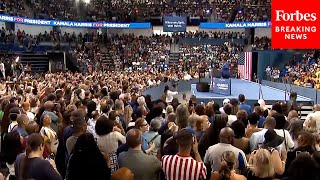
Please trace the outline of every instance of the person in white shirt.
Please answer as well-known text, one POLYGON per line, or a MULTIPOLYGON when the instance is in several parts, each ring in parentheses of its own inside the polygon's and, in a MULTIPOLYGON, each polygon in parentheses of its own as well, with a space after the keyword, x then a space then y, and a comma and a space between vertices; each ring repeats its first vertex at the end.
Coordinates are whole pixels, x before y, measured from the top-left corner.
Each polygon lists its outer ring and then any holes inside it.
POLYGON ((35 117, 35 114, 31 112, 30 111, 30 103, 26 102, 22 103, 22 108, 25 112, 27 115, 29 119, 29 121, 33 121, 35 117))
POLYGON ((221 113, 225 113, 223 109, 226 104, 230 104, 230 99, 227 98, 223 100, 223 106, 219 108, 219 110, 221 113))
POLYGON ((166 98, 166 103, 171 103, 174 97, 173 96, 178 94, 178 92, 176 91, 171 91, 170 92, 169 87, 170 86, 166 85, 164 91, 166 98))
POLYGON ((313 108, 314 112, 307 115, 306 119, 303 124, 303 127, 305 127, 309 124, 311 120, 315 120, 316 122, 317 131, 320 132, 320 104, 315 104, 313 108))
POLYGON ((204 159, 204 163, 211 166, 212 172, 215 171, 219 171, 219 170, 221 166, 221 158, 222 154, 226 151, 232 151, 235 155, 237 158, 235 168, 240 171, 247 167, 247 162, 245 154, 242 150, 237 148, 232 145, 233 144, 234 136, 234 132, 230 127, 226 127, 220 130, 219 139, 220 143, 210 146, 206 152, 204 159))
POLYGON ((18 127, 18 124, 17 119, 20 114, 20 112, 18 108, 11 108, 9 112, 9 118, 11 121, 11 122, 8 128, 8 133, 9 133, 14 130, 14 129, 18 127))
POLYGON ((264 126, 264 127, 261 131, 253 133, 250 138, 249 140, 250 146, 250 151, 252 152, 254 150, 259 148, 259 146, 263 144, 264 140, 264 135, 267 131, 269 129, 274 129, 276 125, 276 120, 272 117, 268 116, 265 121, 264 126))
POLYGON ((184 74, 184 80, 188 80, 187 81, 192 79, 191 75, 186 72, 184 74))
POLYGON ((0 70, 2 74, 4 80, 5 79, 6 79, 5 71, 5 67, 3 62, 1 60, 0 65, 0 70))
POLYGON ((90 118, 87 122, 87 131, 92 134, 93 134, 93 135, 96 139, 96 133, 95 128, 96 122, 99 117, 99 113, 97 111, 93 111, 92 114, 92 118, 90 118))
POLYGON ((286 139, 285 140, 277 149, 278 149, 280 153, 282 148, 283 149, 285 148, 288 150, 294 147, 294 143, 288 131, 284 130, 285 131, 281 130, 275 129, 276 125, 276 121, 275 118, 268 116, 265 121, 264 127, 265 128, 260 131, 252 134, 249 141, 250 145, 250 150, 252 151, 259 148, 259 145, 262 145, 264 141, 264 136, 268 129, 274 129, 277 134, 282 137, 286 139))
POLYGON ((124 136, 119 132, 114 130, 114 122, 104 116, 100 116, 98 120, 96 122, 95 131, 96 129, 97 139, 97 143, 100 150, 102 154, 107 155, 115 154, 117 149, 118 149, 119 142, 123 144, 127 143, 126 142, 126 137, 124 136))
POLYGON ((224 113, 228 116, 228 120, 227 125, 230 126, 231 124, 237 120, 237 116, 235 115, 230 114, 232 113, 232 108, 231 106, 233 105, 227 104, 223 107, 224 113))

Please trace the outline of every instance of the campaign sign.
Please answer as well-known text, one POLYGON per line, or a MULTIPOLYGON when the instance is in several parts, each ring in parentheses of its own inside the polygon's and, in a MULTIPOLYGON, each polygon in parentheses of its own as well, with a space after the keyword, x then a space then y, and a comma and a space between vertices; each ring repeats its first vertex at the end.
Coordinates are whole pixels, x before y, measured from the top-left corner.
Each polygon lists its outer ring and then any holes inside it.
POLYGON ((10 22, 29 25, 53 26, 65 27, 86 28, 111 28, 132 29, 138 29, 151 28, 151 23, 123 23, 103 22, 87 22, 69 21, 53 20, 39 19, 35 19, 20 17, 3 14, 1 14, 0 17, 0 21, 6 22, 10 22))
POLYGON ((166 32, 186 32, 187 22, 187 17, 183 16, 164 16, 163 19, 163 31, 166 32))
POLYGON ((272 48, 277 49, 316 49, 320 48, 320 7, 320 1, 318 0, 272 0, 272 48))
POLYGON ((271 22, 267 21, 268 22, 242 22, 226 23, 222 23, 210 22, 200 23, 200 28, 205 29, 224 29, 241 28, 270 28, 271 26, 271 22))
POLYGON ((213 78, 211 79, 211 83, 212 91, 215 93, 225 95, 231 95, 231 79, 223 79, 217 78, 213 78))

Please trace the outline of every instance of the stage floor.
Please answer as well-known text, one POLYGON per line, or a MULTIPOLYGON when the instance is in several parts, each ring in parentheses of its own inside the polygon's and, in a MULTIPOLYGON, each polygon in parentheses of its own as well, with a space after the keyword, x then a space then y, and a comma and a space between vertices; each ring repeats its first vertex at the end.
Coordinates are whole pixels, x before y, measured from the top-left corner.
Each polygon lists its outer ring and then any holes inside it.
MULTIPOLYGON (((207 101, 215 99, 223 99, 227 98, 232 99, 237 99, 239 94, 244 94, 247 100, 258 100, 259 98, 259 84, 245 80, 235 79, 231 79, 231 95, 229 96, 218 94, 211 92, 198 92, 196 89, 196 84, 191 84, 191 93, 197 97, 197 99, 202 100, 207 99, 204 101, 207 101)), ((285 95, 285 91, 271 87, 261 85, 262 93, 262 94, 259 99, 263 99, 266 101, 279 101, 289 100, 289 94, 285 95)), ((299 95, 298 96, 297 101, 313 101, 310 98, 299 95)))

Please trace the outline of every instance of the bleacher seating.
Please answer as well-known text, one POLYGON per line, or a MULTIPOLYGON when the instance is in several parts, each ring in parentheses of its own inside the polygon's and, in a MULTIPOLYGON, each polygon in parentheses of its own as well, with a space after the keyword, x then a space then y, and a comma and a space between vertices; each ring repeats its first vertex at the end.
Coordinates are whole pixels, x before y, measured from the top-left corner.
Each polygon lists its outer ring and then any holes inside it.
POLYGON ((20 59, 23 65, 26 66, 28 64, 32 65, 31 66, 32 72, 36 73, 47 72, 49 71, 49 59, 48 55, 44 54, 19 54, 20 59))

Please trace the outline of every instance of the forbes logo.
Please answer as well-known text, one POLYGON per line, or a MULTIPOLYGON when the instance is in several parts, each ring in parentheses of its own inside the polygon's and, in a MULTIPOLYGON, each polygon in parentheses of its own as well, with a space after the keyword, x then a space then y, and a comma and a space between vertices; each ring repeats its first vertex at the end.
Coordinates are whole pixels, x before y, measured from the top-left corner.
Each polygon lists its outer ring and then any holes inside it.
POLYGON ((317 19, 317 14, 315 13, 300 13, 299 10, 297 10, 293 13, 287 13, 283 10, 275 10, 276 14, 276 18, 275 21, 316 21, 317 19))

